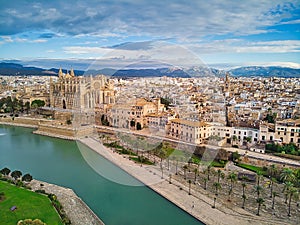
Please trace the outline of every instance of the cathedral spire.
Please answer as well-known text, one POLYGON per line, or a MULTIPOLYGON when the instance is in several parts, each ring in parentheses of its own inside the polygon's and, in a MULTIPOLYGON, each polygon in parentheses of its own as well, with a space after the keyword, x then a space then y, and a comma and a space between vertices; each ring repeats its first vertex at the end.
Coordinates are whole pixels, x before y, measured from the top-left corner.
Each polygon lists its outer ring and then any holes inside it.
POLYGON ((75 74, 73 69, 72 67, 70 73, 71 77, 75 77, 75 74))
POLYGON ((59 79, 60 78, 63 78, 63 73, 61 68, 60 67, 58 74, 59 79))

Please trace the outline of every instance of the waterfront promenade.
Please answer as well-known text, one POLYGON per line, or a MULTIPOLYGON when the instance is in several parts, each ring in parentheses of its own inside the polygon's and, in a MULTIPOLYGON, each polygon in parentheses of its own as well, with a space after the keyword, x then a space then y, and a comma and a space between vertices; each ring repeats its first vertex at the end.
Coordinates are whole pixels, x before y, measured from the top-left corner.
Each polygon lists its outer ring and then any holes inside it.
POLYGON ((217 203, 215 209, 212 208, 213 200, 200 192, 192 192, 191 196, 187 194, 188 187, 172 179, 172 184, 170 184, 166 175, 165 176, 166 179, 162 179, 159 167, 155 166, 147 166, 145 165, 141 166, 124 156, 114 152, 114 151, 103 146, 97 139, 91 138, 83 138, 79 141, 84 144, 131 175, 136 178, 149 187, 193 216, 208 225, 237 225, 244 224, 242 225, 260 224, 264 225, 271 224, 288 224, 288 223, 278 221, 274 218, 271 222, 269 218, 265 218, 254 215, 238 207, 234 207, 230 209, 222 205, 217 203))

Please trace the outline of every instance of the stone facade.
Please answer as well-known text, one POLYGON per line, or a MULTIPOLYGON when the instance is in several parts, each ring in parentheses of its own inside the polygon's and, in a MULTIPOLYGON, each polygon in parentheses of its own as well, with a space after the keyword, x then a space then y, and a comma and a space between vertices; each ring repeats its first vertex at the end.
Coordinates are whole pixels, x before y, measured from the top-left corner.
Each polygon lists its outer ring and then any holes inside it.
POLYGON ((104 75, 90 76, 75 76, 73 69, 70 73, 63 74, 60 68, 58 75, 58 80, 54 82, 51 77, 50 84, 50 107, 54 108, 55 112, 54 117, 61 120, 66 119, 75 120, 79 123, 95 123, 95 114, 99 111, 104 108, 103 105, 115 104, 115 93, 112 85, 109 81, 104 75))

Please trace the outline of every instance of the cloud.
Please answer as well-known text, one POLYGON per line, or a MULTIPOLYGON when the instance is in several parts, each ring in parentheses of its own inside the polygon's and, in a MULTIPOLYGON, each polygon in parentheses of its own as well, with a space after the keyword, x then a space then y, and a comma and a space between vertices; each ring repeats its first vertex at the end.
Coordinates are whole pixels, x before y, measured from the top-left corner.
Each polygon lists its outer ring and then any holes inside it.
POLYGON ((187 47, 191 49, 197 54, 208 54, 229 53, 283 53, 300 52, 300 40, 289 40, 267 41, 249 41, 241 39, 223 39, 225 40, 220 40, 187 45, 187 47))
POLYGON ((289 24, 300 24, 300 19, 295 19, 297 20, 292 20, 279 23, 282 25, 289 24))
POLYGON ((0 37, 3 41, 4 42, 9 42, 9 43, 13 42, 13 39, 9 36, 0 36, 0 37))
POLYGON ((40 38, 51 38, 53 34, 59 33, 69 35, 103 35, 109 37, 114 36, 148 36, 169 38, 168 37, 187 39, 196 39, 207 35, 240 34, 254 34, 267 32, 266 27, 274 25, 292 17, 291 13, 295 8, 299 7, 299 2, 292 0, 290 4, 284 3, 279 0, 272 1, 266 0, 239 1, 239 2, 226 0, 222 1, 217 0, 205 1, 176 1, 170 0, 149 2, 148 0, 116 1, 118 0, 104 1, 91 0, 83 1, 36 1, 32 4, 29 4, 25 1, 21 1, 16 4, 12 1, 2 1, 0 11, 0 35, 7 35, 16 34, 32 30, 47 30, 51 32, 40 38))
POLYGON ((48 39, 52 38, 56 36, 56 34, 52 33, 43 33, 39 35, 39 38, 48 39))

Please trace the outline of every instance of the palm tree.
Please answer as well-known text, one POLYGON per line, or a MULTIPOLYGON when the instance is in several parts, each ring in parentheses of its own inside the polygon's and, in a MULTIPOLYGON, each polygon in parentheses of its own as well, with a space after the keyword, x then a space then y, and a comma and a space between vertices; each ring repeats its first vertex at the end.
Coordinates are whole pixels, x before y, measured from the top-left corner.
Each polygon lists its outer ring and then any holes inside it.
POLYGON ((173 183, 171 182, 172 176, 172 175, 173 174, 169 174, 169 184, 173 183))
POLYGON ((290 192, 290 189, 294 188, 293 187, 293 183, 289 181, 288 181, 284 184, 285 194, 285 204, 287 204, 288 196, 290 192))
POLYGON ((210 180, 211 166, 212 165, 208 165, 207 169, 206 169, 205 173, 207 173, 207 180, 209 181, 210 180))
POLYGON ((220 183, 220 179, 224 179, 225 175, 219 168, 217 171, 218 179, 218 183, 220 183))
POLYGON ((280 176, 280 180, 285 183, 286 182, 294 182, 295 180, 295 174, 294 174, 292 169, 288 168, 284 168, 281 173, 280 176))
POLYGON ((269 174, 271 177, 276 177, 278 170, 276 165, 274 164, 273 164, 268 168, 269 174))
POLYGON ((198 172, 198 167, 194 169, 194 176, 195 174, 194 179, 194 183, 196 184, 198 172))
POLYGON ((297 188, 293 187, 291 187, 288 191, 289 198, 288 209, 288 215, 290 218, 291 214, 291 201, 293 196, 299 194, 297 188))
POLYGON ((272 201, 272 209, 274 209, 275 203, 275 197, 279 195, 278 194, 277 192, 273 192, 272 195, 273 196, 272 201))
POLYGON ((262 198, 257 198, 256 202, 258 203, 258 207, 257 214, 256 215, 260 216, 260 210, 261 206, 264 202, 264 199, 262 198))
POLYGON ((255 188, 255 192, 257 193, 257 198, 260 198, 260 195, 263 190, 263 188, 264 187, 257 185, 253 188, 255 188))
POLYGON ((237 176, 235 172, 231 172, 228 176, 228 178, 230 181, 230 182, 229 196, 231 196, 233 190, 233 186, 234 182, 238 181, 237 180, 237 176))
POLYGON ((191 180, 188 180, 189 186, 189 190, 188 194, 191 195, 191 182, 192 184, 191 180))
POLYGON ((215 196, 214 199, 214 200, 212 208, 215 208, 216 198, 215 196))
POLYGON ((295 186, 299 187, 300 185, 300 169, 296 169, 294 170, 295 180, 296 178, 295 186))
POLYGON ((184 172, 184 179, 187 179, 187 172, 186 174, 188 167, 189 166, 185 165, 183 166, 184 172))
POLYGON ((272 198, 273 194, 273 190, 274 182, 276 182, 276 178, 272 177, 270 183, 271 181, 270 186, 270 198, 272 198))
POLYGON ((257 171, 257 186, 260 186, 260 180, 262 176, 262 172, 261 171, 257 171))
POLYGON ((244 181, 242 184, 242 195, 245 195, 245 189, 247 185, 244 181))
POLYGON ((207 178, 205 176, 204 181, 204 190, 207 190, 207 178))
POLYGON ((242 195, 243 200, 242 207, 244 210, 245 206, 245 202, 247 198, 245 194, 242 195))
POLYGON ((219 182, 215 182, 213 185, 215 188, 215 195, 218 196, 218 190, 221 189, 221 184, 219 182))
POLYGON ((162 174, 161 177, 162 180, 164 176, 164 174, 163 168, 162 164, 160 165, 162 174))

